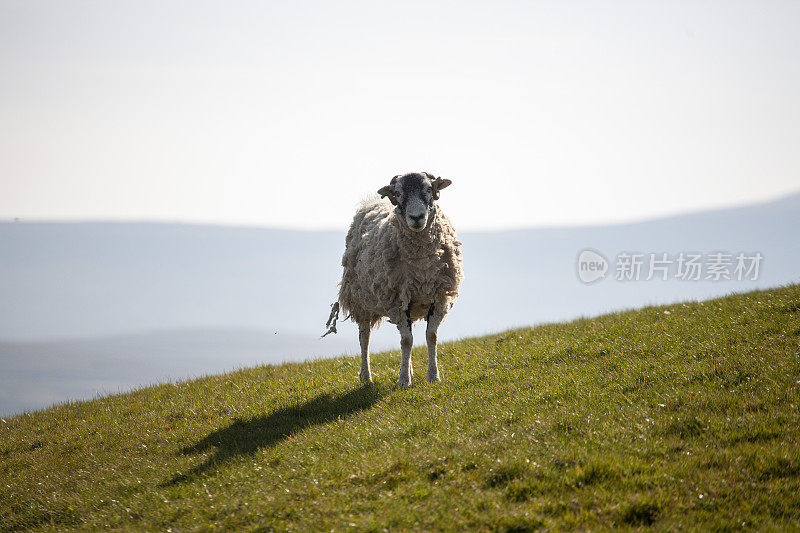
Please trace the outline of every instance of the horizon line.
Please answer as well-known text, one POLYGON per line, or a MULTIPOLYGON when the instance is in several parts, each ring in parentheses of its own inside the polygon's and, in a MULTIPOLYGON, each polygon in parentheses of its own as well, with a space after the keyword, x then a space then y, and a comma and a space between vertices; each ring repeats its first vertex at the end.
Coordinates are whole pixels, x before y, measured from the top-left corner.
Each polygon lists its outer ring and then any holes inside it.
MULTIPOLYGON (((196 219, 142 218, 76 218, 42 217, 30 218, 13 216, 11 217, 0 217, 0 224, 99 224, 162 225, 240 229, 250 229, 317 233, 346 231, 348 226, 336 227, 295 227, 249 223, 242 223, 196 219)), ((654 222, 685 216, 692 216, 731 210, 761 207, 800 196, 800 188, 790 193, 777 195, 770 198, 749 203, 726 204, 716 207, 683 210, 641 218, 625 218, 596 223, 552 224, 490 228, 478 228, 467 226, 459 230, 464 233, 495 233, 536 230, 582 229, 612 227, 654 222)))

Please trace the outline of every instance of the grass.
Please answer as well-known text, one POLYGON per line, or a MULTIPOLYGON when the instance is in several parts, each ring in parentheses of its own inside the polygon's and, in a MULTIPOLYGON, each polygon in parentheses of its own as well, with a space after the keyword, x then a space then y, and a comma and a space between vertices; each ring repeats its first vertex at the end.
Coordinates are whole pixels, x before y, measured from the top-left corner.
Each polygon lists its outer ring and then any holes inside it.
POLYGON ((800 285, 703 302, 654 307, 449 343, 440 347, 441 384, 421 382, 426 362, 423 350, 415 349, 416 381, 409 390, 394 387, 400 362, 397 352, 373 356, 374 386, 357 384, 358 360, 353 357, 251 369, 48 409, 0 421, 0 530, 100 529, 145 530, 439 530, 528 531, 543 528, 570 529, 642 528, 719 530, 800 529, 800 285))

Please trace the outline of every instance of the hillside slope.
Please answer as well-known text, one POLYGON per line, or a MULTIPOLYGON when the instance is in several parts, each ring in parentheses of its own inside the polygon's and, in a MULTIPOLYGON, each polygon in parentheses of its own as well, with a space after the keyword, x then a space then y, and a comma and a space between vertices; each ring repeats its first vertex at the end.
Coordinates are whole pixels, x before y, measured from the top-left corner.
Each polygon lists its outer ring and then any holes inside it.
POLYGON ((462 529, 523 531, 540 527, 589 528, 620 526, 730 528, 800 528, 800 285, 701 302, 649 308, 444 344, 439 358, 444 382, 432 385, 422 382, 424 353, 414 350, 415 382, 410 389, 396 390, 398 353, 374 356, 375 385, 358 386, 355 357, 250 369, 31 413, 0 421, 0 530, 69 528, 332 530, 462 529))
MULTIPOLYGON (((74 223, 0 222, 0 339, 0 362, 9 370, 0 373, 0 416, 41 408, 66 399, 90 399, 98 393, 121 391, 153 383, 260 364, 359 352, 357 327, 348 321, 341 323, 340 335, 319 339, 339 282, 345 231, 308 231, 154 223, 74 223), (197 356, 197 345, 208 347, 202 359, 197 356)), ((799 282, 800 244, 795 232, 800 223, 800 193, 777 201, 610 226, 545 228, 483 232, 458 231, 463 244, 465 279, 459 299, 439 333, 442 341, 475 336, 548 321, 560 321, 637 307, 713 297, 799 282), (640 282, 617 281, 613 262, 619 253, 668 253, 674 259, 680 252, 718 253, 762 253, 763 260, 757 280, 675 280, 676 264, 668 281, 646 280, 647 262, 640 282), (586 248, 597 250, 611 262, 607 278, 587 286, 579 280, 575 266, 579 252, 586 248)), ((394 349, 398 344, 397 330, 391 327, 378 329, 370 340, 376 350, 394 349)), ((423 341, 423 327, 414 334, 423 341)))

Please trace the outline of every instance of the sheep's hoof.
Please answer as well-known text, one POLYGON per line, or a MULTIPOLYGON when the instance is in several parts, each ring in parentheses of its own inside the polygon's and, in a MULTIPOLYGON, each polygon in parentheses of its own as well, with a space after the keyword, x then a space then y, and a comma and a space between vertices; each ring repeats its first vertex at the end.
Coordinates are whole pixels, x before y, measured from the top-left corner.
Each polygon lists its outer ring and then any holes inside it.
POLYGON ((442 381, 441 380, 438 374, 438 373, 433 374, 429 373, 427 377, 427 381, 431 383, 438 382, 442 381))
POLYGON ((411 383, 411 381, 409 377, 403 377, 401 376, 398 381, 398 387, 402 388, 409 387, 411 383))
POLYGON ((372 377, 371 373, 365 373, 363 372, 359 374, 360 381, 363 383, 371 383, 372 381, 372 377))

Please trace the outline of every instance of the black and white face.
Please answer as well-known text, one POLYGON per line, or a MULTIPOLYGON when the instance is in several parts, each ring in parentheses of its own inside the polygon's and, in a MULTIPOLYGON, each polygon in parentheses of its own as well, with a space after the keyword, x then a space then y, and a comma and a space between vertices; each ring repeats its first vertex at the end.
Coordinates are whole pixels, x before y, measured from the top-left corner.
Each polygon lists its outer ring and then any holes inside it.
POLYGON ((417 232, 423 231, 427 227, 435 200, 439 199, 439 191, 451 184, 450 180, 439 178, 434 178, 431 174, 425 172, 421 173, 411 173, 394 177, 388 186, 382 188, 377 192, 383 196, 387 196, 398 209, 400 214, 410 230, 417 232))

